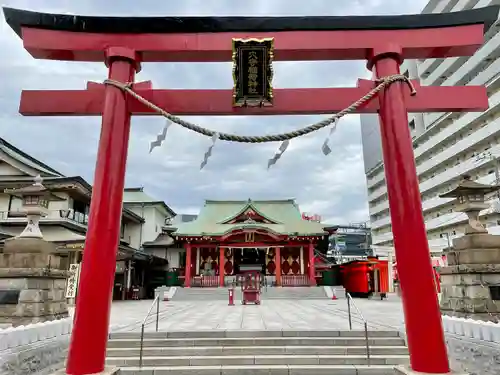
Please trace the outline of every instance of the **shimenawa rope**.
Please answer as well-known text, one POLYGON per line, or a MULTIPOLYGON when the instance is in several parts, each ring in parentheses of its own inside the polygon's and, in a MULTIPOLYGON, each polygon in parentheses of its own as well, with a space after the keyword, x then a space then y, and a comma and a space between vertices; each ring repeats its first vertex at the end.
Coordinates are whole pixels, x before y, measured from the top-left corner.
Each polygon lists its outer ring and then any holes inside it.
POLYGON ((113 80, 108 79, 104 81, 104 84, 113 86, 118 88, 130 95, 140 102, 169 120, 187 129, 208 137, 219 139, 225 141, 245 143, 258 143, 286 141, 317 131, 326 127, 337 121, 342 117, 354 111, 371 100, 382 90, 391 84, 398 81, 405 82, 409 87, 411 91, 411 95, 415 95, 416 91, 410 79, 404 75, 398 74, 381 78, 375 81, 377 85, 361 98, 339 112, 332 116, 316 123, 294 131, 279 134, 258 136, 246 136, 214 131, 182 119, 170 113, 144 98, 132 89, 132 84, 128 83, 123 83, 113 80))

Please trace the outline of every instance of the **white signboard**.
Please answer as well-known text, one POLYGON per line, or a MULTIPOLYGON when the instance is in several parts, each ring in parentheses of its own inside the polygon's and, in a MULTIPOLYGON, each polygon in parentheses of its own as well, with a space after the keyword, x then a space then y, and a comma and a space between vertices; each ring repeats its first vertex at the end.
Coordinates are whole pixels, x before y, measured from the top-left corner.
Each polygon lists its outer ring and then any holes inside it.
POLYGON ((80 264, 70 264, 70 268, 69 269, 70 275, 67 281, 66 294, 66 298, 76 298, 77 291, 79 278, 80 274, 80 264))

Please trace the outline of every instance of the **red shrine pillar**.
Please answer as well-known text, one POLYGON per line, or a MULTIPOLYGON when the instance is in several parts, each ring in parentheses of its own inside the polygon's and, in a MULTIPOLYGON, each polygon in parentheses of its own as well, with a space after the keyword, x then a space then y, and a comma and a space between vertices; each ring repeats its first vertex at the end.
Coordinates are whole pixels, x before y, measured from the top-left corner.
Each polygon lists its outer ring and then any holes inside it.
MULTIPOLYGON (((388 86, 380 94, 380 120, 384 165, 398 270, 402 293, 402 298, 412 371, 435 374, 444 374, 450 371, 438 300, 435 289, 433 272, 422 210, 421 200, 405 101, 402 89, 409 90, 405 83, 397 82, 388 86)), ((399 74, 399 66, 402 62, 401 47, 386 44, 383 48, 374 50, 368 64, 368 69, 374 66, 377 78, 399 74)))
MULTIPOLYGON (((67 374, 78 375, 101 373, 104 369, 112 293, 116 265, 116 257, 119 241, 126 163, 129 139, 131 115, 128 110, 125 95, 120 89, 112 86, 106 86, 103 107, 102 122, 90 209, 90 217, 83 256, 78 295, 66 370, 67 374)), ((137 71, 140 67, 138 58, 135 51, 120 47, 111 47, 106 50, 106 63, 109 68, 109 79, 121 82, 133 82, 137 71)))
POLYGON ((308 252, 309 268, 308 266, 309 280, 311 286, 312 286, 316 285, 316 281, 315 276, 316 272, 315 271, 315 263, 314 250, 314 246, 313 242, 310 242, 308 248, 308 252))
POLYGON ((275 250, 275 272, 276 282, 276 286, 281 286, 281 249, 280 247, 276 247, 275 250))
POLYGON ((192 249, 191 245, 188 241, 185 245, 186 252, 186 256, 185 277, 185 281, 184 286, 189 289, 191 281, 192 261, 192 249))
POLYGON ((225 248, 221 247, 219 249, 219 285, 220 287, 224 287, 225 282, 225 253, 224 255, 225 248))

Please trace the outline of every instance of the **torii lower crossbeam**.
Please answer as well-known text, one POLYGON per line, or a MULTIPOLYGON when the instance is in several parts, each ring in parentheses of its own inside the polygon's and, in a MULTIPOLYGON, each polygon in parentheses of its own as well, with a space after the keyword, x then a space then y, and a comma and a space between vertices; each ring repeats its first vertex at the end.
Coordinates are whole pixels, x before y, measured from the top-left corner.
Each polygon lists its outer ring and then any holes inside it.
MULTIPOLYGON (((399 65, 406 59, 440 58, 471 55, 482 45, 485 31, 497 20, 498 6, 455 13, 396 16, 346 17, 94 17, 50 14, 4 9, 7 22, 23 40, 24 48, 35 58, 75 61, 97 61, 107 63, 110 80, 132 84, 142 62, 215 62, 232 61, 232 38, 274 38, 274 61, 365 60, 377 79, 399 74, 399 65)), ((359 113, 379 113, 380 118, 384 164, 399 276, 402 288, 406 330, 412 370, 422 373, 444 374, 450 371, 425 228, 407 112, 482 111, 488 107, 486 89, 479 87, 417 87, 417 95, 410 98, 408 84, 397 82, 385 87, 377 99, 358 109, 359 113)), ((70 375, 99 374, 104 368, 112 287, 119 234, 131 115, 148 115, 152 112, 116 87, 91 84, 86 91, 23 91, 20 111, 25 115, 103 115, 87 235, 77 301, 76 313, 66 371, 70 375)), ((331 89, 276 89, 274 107, 232 109, 231 91, 152 90, 149 83, 136 84, 135 89, 148 100, 176 115, 210 115, 331 114, 343 109, 373 88, 374 82, 361 80, 357 88, 331 89)))
MULTIPOLYGON (((365 95, 374 85, 373 81, 360 80, 357 88, 274 89, 274 105, 270 107, 232 107, 232 90, 165 90, 137 89, 136 92, 153 103, 175 115, 191 115, 195 116, 218 115, 308 115, 337 113, 365 95)), ((54 116, 58 115, 79 116, 99 116, 103 114, 103 106, 105 95, 104 87, 97 88, 94 84, 88 90, 23 90, 19 113, 28 116, 54 116)), ((483 86, 440 86, 432 87, 420 86, 418 82, 413 81, 418 94, 412 97, 408 88, 404 89, 405 104, 408 112, 445 112, 468 111, 485 111, 488 107, 488 99, 486 91, 483 86)), ((132 98, 128 98, 128 110, 133 115, 158 115, 152 109, 132 98)), ((365 106, 358 109, 357 113, 376 113, 381 109, 378 100, 372 100, 365 106)))

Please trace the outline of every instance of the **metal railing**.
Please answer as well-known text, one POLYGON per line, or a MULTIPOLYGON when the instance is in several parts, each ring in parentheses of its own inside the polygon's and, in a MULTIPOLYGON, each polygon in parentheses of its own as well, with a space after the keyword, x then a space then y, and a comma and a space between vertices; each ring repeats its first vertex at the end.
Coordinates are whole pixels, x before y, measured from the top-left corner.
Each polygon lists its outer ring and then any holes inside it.
POLYGON ((140 344, 139 363, 139 367, 142 367, 143 357, 143 352, 144 338, 145 328, 147 320, 151 314, 152 311, 154 306, 156 305, 156 332, 158 332, 159 325, 160 299, 160 294, 155 297, 155 298, 147 314, 142 323, 141 328, 140 344))
POLYGON ((348 312, 349 328, 351 331, 352 329, 352 322, 351 305, 353 306, 363 322, 364 328, 365 338, 366 348, 367 362, 369 366, 370 364, 370 350, 369 346, 368 327, 368 323, 361 312, 356 305, 350 293, 346 292, 346 296, 348 312))

